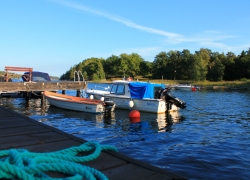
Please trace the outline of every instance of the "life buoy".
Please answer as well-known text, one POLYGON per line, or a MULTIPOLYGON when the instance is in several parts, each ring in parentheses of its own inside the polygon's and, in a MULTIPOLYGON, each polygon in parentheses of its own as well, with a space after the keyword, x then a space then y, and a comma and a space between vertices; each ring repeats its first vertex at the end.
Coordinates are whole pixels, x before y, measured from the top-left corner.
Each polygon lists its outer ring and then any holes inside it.
POLYGON ((27 82, 30 81, 30 76, 28 74, 24 74, 23 76, 22 74, 22 79, 27 82))

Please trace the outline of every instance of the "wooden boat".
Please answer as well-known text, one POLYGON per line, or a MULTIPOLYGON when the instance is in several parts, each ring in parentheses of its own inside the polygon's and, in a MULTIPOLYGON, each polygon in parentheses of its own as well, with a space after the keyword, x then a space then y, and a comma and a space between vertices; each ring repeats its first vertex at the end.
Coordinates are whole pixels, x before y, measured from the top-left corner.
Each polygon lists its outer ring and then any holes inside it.
POLYGON ((164 113, 167 111, 176 111, 182 108, 186 108, 186 103, 173 96, 168 92, 162 90, 166 90, 166 86, 163 84, 159 84, 147 82, 135 82, 123 80, 115 80, 112 84, 110 91, 104 91, 92 89, 86 89, 85 91, 87 95, 91 98, 101 100, 99 99, 108 98, 116 104, 116 108, 123 109, 133 109, 146 112, 155 113, 164 113), (164 96, 160 96, 164 93, 164 96))
POLYGON ((71 110, 87 112, 92 113, 103 113, 109 108, 112 112, 114 109, 114 103, 113 105, 108 103, 106 105, 105 101, 91 99, 87 98, 77 97, 61 94, 56 93, 47 91, 45 91, 44 94, 45 97, 51 105, 62 108, 71 110))

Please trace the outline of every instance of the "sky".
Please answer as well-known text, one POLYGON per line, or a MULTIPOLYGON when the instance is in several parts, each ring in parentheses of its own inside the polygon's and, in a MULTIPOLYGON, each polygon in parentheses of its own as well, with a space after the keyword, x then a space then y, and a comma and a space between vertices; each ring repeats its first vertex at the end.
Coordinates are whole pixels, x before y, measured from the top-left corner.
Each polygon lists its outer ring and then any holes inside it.
POLYGON ((53 76, 61 76, 72 67, 86 59, 93 57, 105 59, 113 55, 118 56, 123 53, 129 54, 136 53, 140 55, 145 61, 153 62, 156 55, 161 52, 180 51, 186 49, 193 53, 203 48, 207 48, 214 52, 225 53, 232 52, 238 55, 243 51, 249 50, 250 46, 250 0, 225 0, 128 0, 124 1, 120 0, 6 0, 0 0, 0 71, 4 71, 5 66, 29 67, 36 71, 46 72, 53 76))

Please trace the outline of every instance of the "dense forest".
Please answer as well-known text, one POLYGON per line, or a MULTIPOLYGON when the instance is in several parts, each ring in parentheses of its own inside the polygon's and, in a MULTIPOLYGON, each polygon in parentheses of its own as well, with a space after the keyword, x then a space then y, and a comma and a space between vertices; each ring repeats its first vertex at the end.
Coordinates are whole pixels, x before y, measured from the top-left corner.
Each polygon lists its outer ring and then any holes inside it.
POLYGON ((118 77, 130 77, 134 78, 140 76, 155 79, 183 80, 188 80, 201 81, 205 80, 212 81, 219 81, 223 80, 228 81, 237 80, 250 79, 250 47, 248 51, 243 51, 238 56, 229 51, 227 54, 215 52, 212 52, 211 50, 203 48, 193 54, 189 50, 177 51, 161 52, 156 55, 153 62, 146 61, 139 55, 135 53, 129 54, 124 53, 119 56, 112 55, 106 59, 100 58, 89 58, 72 67, 64 74, 60 78, 60 80, 73 80, 77 72, 82 74, 86 80, 97 80, 108 79, 118 77))

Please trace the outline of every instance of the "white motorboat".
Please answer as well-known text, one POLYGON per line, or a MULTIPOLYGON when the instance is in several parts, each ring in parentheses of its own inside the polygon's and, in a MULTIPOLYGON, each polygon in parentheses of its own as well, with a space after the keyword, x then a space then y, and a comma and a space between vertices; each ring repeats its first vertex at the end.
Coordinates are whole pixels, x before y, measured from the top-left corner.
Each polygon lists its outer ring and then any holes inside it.
MULTIPOLYGON (((78 111, 88 112, 93 113, 102 113, 106 112, 106 108, 110 108, 109 107, 110 104, 106 104, 106 103, 100 100, 96 100, 87 98, 78 97, 70 96, 62 94, 55 93, 53 92, 45 91, 44 94, 45 97, 51 105, 65 109, 73 110, 78 111)), ((113 111, 115 106, 113 105, 111 109, 111 111, 113 111)))
POLYGON ((180 109, 186 107, 186 103, 170 94, 167 90, 164 84, 158 84, 147 82, 140 82, 136 81, 136 82, 121 80, 115 80, 112 84, 110 91, 106 91, 91 89, 86 89, 85 91, 87 95, 88 95, 90 99, 106 100, 110 100, 110 102, 114 102, 116 104, 116 108, 123 109, 128 109, 128 108, 146 112, 157 113, 164 113, 167 111, 176 111, 180 109))
POLYGON ((195 91, 196 91, 197 88, 199 91, 199 88, 189 84, 175 84, 177 85, 173 86, 174 89, 179 90, 195 91))

